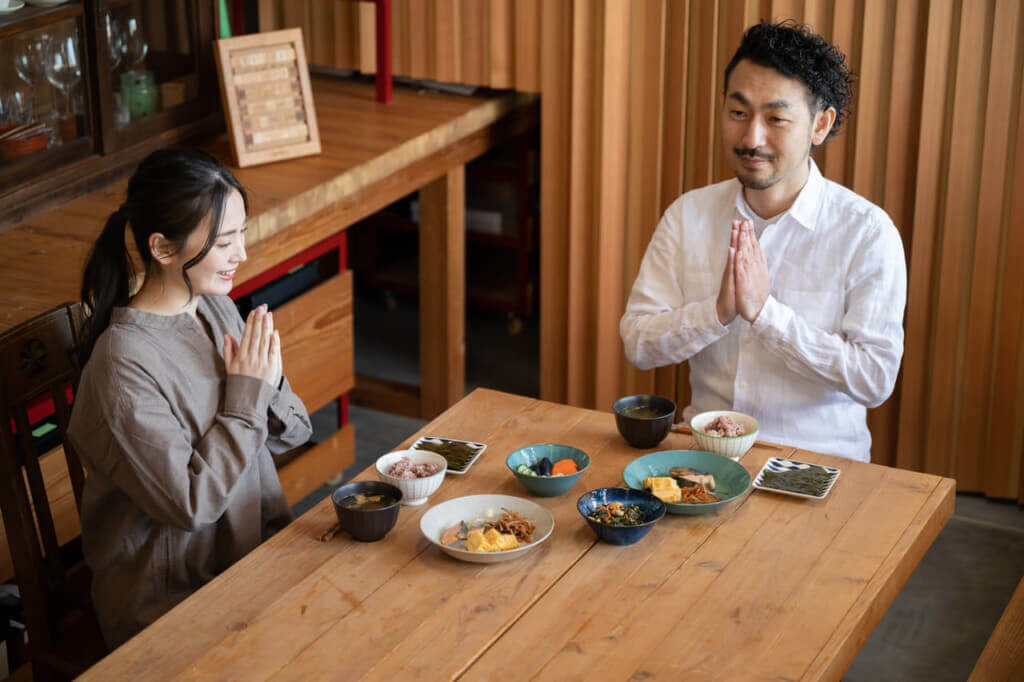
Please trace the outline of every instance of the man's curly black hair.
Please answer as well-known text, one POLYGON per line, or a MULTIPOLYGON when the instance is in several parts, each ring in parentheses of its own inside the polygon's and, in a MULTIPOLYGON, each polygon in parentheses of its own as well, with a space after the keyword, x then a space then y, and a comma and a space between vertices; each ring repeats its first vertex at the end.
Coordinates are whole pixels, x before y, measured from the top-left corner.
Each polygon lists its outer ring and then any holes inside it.
POLYGON ((812 98, 810 102, 812 113, 832 106, 836 112, 836 118, 828 137, 836 136, 848 115, 852 100, 852 85, 854 78, 847 66, 845 56, 838 48, 812 32, 808 26, 789 20, 777 23, 762 21, 746 30, 740 45, 725 70, 724 87, 726 93, 731 72, 741 60, 747 59, 761 66, 772 68, 787 77, 800 80, 808 89, 812 98))

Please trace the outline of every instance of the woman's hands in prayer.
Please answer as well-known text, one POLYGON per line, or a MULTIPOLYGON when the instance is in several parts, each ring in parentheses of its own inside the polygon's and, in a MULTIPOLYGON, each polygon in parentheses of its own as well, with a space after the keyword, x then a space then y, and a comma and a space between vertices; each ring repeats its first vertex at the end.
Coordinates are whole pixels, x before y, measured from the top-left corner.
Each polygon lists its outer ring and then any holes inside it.
POLYGON ((770 289, 770 279, 764 254, 749 221, 733 221, 730 239, 729 253, 727 258, 716 306, 720 322, 724 325, 732 321, 737 314, 752 323, 756 320, 767 299, 770 289))
POLYGON ((224 357, 227 373, 248 376, 264 380, 276 388, 280 382, 283 370, 279 332, 273 328, 273 316, 263 304, 249 313, 240 341, 229 334, 225 334, 224 357))

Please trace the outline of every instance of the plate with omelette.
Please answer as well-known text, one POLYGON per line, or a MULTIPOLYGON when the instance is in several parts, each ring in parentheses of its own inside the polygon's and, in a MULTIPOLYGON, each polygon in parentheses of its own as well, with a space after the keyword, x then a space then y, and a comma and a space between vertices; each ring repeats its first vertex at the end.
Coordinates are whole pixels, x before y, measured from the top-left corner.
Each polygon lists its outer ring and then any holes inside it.
POLYGON ((702 514, 715 512, 747 492, 751 485, 751 476, 743 466, 734 460, 713 453, 691 450, 670 450, 651 453, 633 460, 624 470, 623 477, 627 486, 637 490, 648 490, 665 503, 668 513, 679 514, 702 514))

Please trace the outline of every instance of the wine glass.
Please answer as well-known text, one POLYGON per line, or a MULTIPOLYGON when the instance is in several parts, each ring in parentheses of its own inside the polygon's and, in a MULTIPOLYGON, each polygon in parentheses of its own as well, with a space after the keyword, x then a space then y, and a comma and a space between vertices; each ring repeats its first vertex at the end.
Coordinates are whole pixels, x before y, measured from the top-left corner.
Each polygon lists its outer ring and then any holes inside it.
POLYGON ((68 34, 50 41, 49 55, 45 62, 45 69, 47 80, 65 96, 67 113, 73 113, 71 107, 71 89, 81 80, 81 63, 79 55, 77 34, 68 34))
POLYGON ((124 46, 123 51, 126 69, 133 70, 144 60, 148 52, 148 45, 145 39, 142 29, 141 24, 137 18, 133 16, 128 16, 127 25, 123 35, 124 46))
POLYGON ((112 72, 115 71, 120 64, 125 51, 125 41, 124 34, 117 20, 108 12, 105 15, 105 28, 110 59, 110 67, 112 72))

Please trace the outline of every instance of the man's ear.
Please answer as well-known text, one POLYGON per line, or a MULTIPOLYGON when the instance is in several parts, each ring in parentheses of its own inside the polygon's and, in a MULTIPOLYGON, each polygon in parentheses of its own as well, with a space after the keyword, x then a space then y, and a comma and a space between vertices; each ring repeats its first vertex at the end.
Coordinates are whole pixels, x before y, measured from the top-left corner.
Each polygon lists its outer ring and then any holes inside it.
POLYGON ((163 265, 167 265, 175 254, 177 250, 173 242, 167 239, 160 233, 154 233, 149 236, 148 243, 149 249, 151 254, 155 260, 163 265))
POLYGON ((812 130, 812 145, 817 146, 821 145, 827 137, 835 122, 837 113, 834 107, 829 107, 816 113, 812 130))

